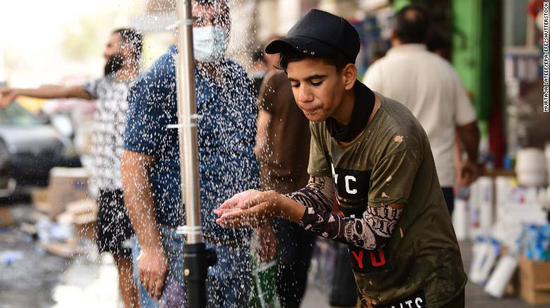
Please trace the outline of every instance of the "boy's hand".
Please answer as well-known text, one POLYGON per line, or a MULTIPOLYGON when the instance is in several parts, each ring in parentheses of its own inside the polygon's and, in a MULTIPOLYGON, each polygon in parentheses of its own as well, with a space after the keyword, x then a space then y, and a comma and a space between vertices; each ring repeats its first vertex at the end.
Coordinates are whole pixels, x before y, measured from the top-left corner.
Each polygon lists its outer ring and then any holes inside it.
POLYGON ((215 221, 219 224, 225 227, 242 228, 259 227, 265 223, 277 213, 277 202, 278 194, 272 191, 264 192, 249 190, 234 196, 223 203, 214 213, 221 217, 215 221))

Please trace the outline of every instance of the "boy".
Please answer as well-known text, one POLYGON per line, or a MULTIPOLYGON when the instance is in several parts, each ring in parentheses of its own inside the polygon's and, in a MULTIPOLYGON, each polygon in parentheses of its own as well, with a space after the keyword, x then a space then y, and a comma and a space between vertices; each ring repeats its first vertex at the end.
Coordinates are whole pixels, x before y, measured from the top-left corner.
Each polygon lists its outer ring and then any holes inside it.
POLYGON ((357 80, 357 70, 354 64, 360 45, 357 31, 344 19, 319 10, 312 10, 293 27, 285 38, 273 42, 265 48, 267 53, 281 53, 280 65, 287 72, 297 104, 311 122, 310 127, 312 137, 308 170, 310 181, 306 188, 283 196, 272 191, 262 192, 251 190, 238 194, 228 200, 215 211, 220 217, 216 222, 227 227, 246 227, 260 225, 271 217, 278 216, 298 223, 305 229, 322 236, 348 244, 350 256, 363 307, 464 307, 464 289, 467 279, 464 272, 459 249, 439 183, 432 155, 426 134, 414 116, 401 104, 374 93, 357 80), (339 214, 331 214, 333 196, 337 199, 339 214))

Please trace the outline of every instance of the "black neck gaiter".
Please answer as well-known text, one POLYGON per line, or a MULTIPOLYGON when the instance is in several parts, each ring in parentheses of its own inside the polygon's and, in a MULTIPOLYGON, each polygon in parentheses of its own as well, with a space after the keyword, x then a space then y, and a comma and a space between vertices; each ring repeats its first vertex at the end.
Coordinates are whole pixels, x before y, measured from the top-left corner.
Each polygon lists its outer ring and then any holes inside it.
POLYGON ((355 96, 355 101, 351 116, 350 123, 347 125, 343 125, 339 123, 332 117, 328 117, 326 120, 326 126, 331 136, 338 141, 343 142, 350 142, 360 134, 366 126, 369 118, 373 110, 375 102, 375 95, 369 88, 357 80, 354 86, 355 96))

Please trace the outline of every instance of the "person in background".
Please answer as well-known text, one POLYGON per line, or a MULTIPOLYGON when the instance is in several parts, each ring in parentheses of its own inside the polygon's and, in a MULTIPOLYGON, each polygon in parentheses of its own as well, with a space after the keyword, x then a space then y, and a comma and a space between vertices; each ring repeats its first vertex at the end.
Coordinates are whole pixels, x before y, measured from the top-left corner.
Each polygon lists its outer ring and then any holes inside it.
MULTIPOLYGON (((200 197, 203 237, 207 247, 216 250, 218 262, 209 268, 207 285, 208 307, 238 308, 247 306, 251 285, 250 230, 231 230, 222 228, 216 224, 213 210, 227 198, 238 191, 259 187, 259 165, 253 151, 255 141, 257 116, 253 86, 244 68, 224 56, 228 46, 230 25, 229 8, 225 0, 194 0, 192 4, 194 57, 196 61, 195 78, 197 111, 201 118, 198 122, 198 147, 200 182, 200 197)), ((125 191, 125 200, 136 235, 133 251, 135 257, 135 275, 139 285, 142 307, 156 307, 170 302, 179 307, 185 307, 184 288, 183 265, 183 250, 184 238, 176 233, 176 228, 185 224, 180 181, 180 160, 178 130, 167 127, 178 123, 177 110, 176 74, 174 56, 178 52, 176 46, 171 46, 138 81, 131 91, 125 136, 122 173, 125 191)))
MULTIPOLYGON (((446 36, 440 29, 433 29, 430 32, 426 41, 426 46, 429 51, 434 53, 451 63, 452 47, 451 39, 446 36)), ((461 167, 463 159, 463 151, 458 131, 456 133, 453 148, 453 161, 455 169, 455 175, 454 188, 453 190, 455 199, 459 198, 466 199, 469 195, 469 191, 466 185, 464 187, 461 178, 461 167)), ((454 200, 453 200, 449 209, 452 215, 454 200)), ((472 96, 470 91, 466 91, 468 96, 470 99, 472 96)))
POLYGON ((453 147, 456 132, 467 155, 466 159, 460 161, 457 178, 458 186, 468 186, 480 175, 477 160, 479 141, 479 132, 475 112, 457 73, 447 61, 435 54, 428 51, 425 44, 430 24, 429 16, 425 10, 416 6, 408 6, 396 13, 394 29, 392 35, 392 47, 384 57, 368 68, 363 81, 370 89, 404 104, 415 116, 426 130, 434 156, 439 179, 449 211, 452 215, 454 204, 455 167, 453 161, 453 147))
POLYGON ((268 71, 266 65, 267 63, 264 57, 264 54, 260 47, 252 53, 252 65, 249 71, 249 77, 253 79, 255 94, 258 95, 264 79, 268 71))
POLYGON ((126 113, 128 105, 127 96, 130 87, 139 74, 139 68, 142 46, 141 34, 132 29, 119 29, 112 32, 108 40, 104 53, 106 61, 103 77, 79 86, 48 85, 33 89, 6 88, 0 90, 0 107, 6 107, 20 95, 38 98, 50 99, 59 98, 75 98, 97 101, 94 116, 94 131, 92 139, 92 150, 94 161, 94 165, 92 169, 92 180, 99 189, 98 203, 99 209, 97 228, 97 242, 99 251, 112 253, 117 267, 119 278, 119 286, 125 307, 139 307, 137 288, 132 277, 133 270, 132 266, 131 245, 129 241, 133 234, 133 230, 124 204, 120 168, 120 159, 123 149, 123 137, 125 126, 126 113))
MULTIPOLYGON (((310 139, 309 122, 295 103, 291 87, 286 75, 283 71, 273 71, 267 75, 260 91, 258 102, 259 109, 258 120, 258 130, 255 149, 260 163, 261 188, 265 191, 274 190, 280 193, 289 193, 297 190, 306 185, 308 180, 307 167, 310 139)), ((302 229, 295 223, 284 219, 274 218, 272 222, 276 237, 276 250, 278 271, 277 280, 277 289, 282 307, 289 308, 299 306, 305 291, 309 266, 315 239, 314 235, 302 229)))
MULTIPOLYGON (((279 56, 275 55, 265 54, 260 47, 254 51, 252 55, 252 66, 250 70, 249 76, 254 80, 254 87, 256 91, 256 95, 258 95, 263 81, 267 74, 273 72, 277 70, 279 56)), ((274 35, 269 38, 268 43, 281 37, 274 35)))

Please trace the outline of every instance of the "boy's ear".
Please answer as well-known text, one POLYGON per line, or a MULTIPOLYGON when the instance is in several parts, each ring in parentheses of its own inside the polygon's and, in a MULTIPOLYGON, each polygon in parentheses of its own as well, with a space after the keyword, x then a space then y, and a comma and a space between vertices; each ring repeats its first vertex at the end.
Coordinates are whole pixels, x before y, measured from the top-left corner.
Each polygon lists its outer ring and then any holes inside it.
POLYGON ((348 63, 342 70, 344 80, 344 84, 345 90, 351 90, 353 87, 357 79, 357 68, 354 64, 350 63, 348 63))

